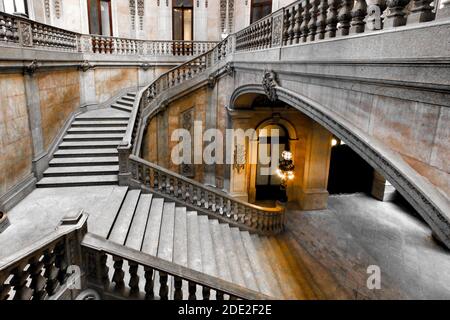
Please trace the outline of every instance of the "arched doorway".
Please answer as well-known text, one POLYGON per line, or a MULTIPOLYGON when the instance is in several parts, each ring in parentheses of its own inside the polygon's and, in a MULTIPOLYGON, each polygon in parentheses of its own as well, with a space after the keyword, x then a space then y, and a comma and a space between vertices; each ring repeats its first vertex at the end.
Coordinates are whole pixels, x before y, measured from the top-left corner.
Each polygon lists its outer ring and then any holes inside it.
POLYGON ((286 150, 290 150, 289 145, 289 137, 286 129, 281 124, 269 124, 259 130, 258 137, 258 160, 256 170, 256 201, 269 200, 276 200, 280 198, 280 185, 281 181, 276 173, 276 169, 278 165, 278 161, 281 157, 282 152, 286 150))

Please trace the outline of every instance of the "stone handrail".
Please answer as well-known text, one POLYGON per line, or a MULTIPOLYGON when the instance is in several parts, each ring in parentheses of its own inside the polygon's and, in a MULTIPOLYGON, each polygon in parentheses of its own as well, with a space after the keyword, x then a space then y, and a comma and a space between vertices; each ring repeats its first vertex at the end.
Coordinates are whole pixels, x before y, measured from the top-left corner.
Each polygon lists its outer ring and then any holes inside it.
POLYGON ((81 249, 80 245, 83 238, 87 231, 87 214, 80 212, 72 218, 64 220, 60 226, 51 234, 34 243, 30 246, 4 259, 0 260, 0 301, 12 299, 17 300, 43 300, 48 298, 57 293, 58 289, 67 283, 68 277, 68 267, 72 265, 81 267, 81 249))
POLYGON ((146 161, 132 154, 129 158, 130 178, 133 185, 144 187, 153 192, 158 194, 180 202, 195 210, 205 213, 230 224, 238 226, 242 229, 267 235, 276 234, 282 231, 284 227, 285 217, 284 208, 280 207, 267 208, 248 203, 237 199, 215 188, 210 187, 154 164, 146 161))
POLYGON ((437 19, 450 18, 450 0, 442 0, 440 8, 436 8, 434 0, 403 0, 397 1, 389 0, 299 0, 265 17, 246 28, 236 33, 236 52, 249 51, 286 46, 355 34, 367 33, 372 31, 389 29, 396 27, 421 23, 437 19))
POLYGON ((155 279, 159 279, 159 290, 156 295, 162 300, 196 300, 199 295, 204 301, 213 298, 218 300, 229 299, 241 299, 264 300, 273 298, 260 293, 203 273, 173 263, 114 243, 98 236, 89 233, 83 238, 82 247, 84 260, 90 262, 86 275, 87 287, 97 289, 104 299, 155 299, 155 279), (111 279, 108 274, 109 269, 107 265, 108 256, 112 257, 114 272, 111 279), (143 288, 139 286, 141 278, 139 268, 143 268, 145 281, 143 288), (172 276, 174 280, 174 292, 170 294, 171 280, 172 276), (188 296, 183 296, 183 288, 188 288, 188 296), (124 261, 129 265, 128 269, 123 268, 124 261), (126 274, 129 281, 127 286, 124 281, 126 274), (201 287, 201 291, 197 293, 197 287, 201 287), (210 293, 215 293, 214 298, 210 293))
POLYGON ((54 50, 78 53, 93 54, 122 55, 137 55, 146 57, 167 56, 195 56, 210 50, 218 43, 213 41, 207 41, 151 40, 143 40, 113 37, 98 35, 86 35, 66 30, 34 21, 18 16, 0 12, 0 46, 6 46, 54 50))

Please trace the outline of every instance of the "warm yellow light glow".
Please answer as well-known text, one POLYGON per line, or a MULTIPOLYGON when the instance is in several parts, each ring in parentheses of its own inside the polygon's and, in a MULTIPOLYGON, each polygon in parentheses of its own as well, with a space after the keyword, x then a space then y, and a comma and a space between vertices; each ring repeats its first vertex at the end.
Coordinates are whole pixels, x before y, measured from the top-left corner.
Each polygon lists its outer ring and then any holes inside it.
POLYGON ((289 151, 283 151, 282 154, 283 159, 288 160, 292 160, 292 153, 289 151))
POLYGON ((335 146, 339 143, 338 142, 337 140, 333 138, 331 141, 331 145, 334 146, 335 146))
POLYGON ((293 180, 294 179, 294 175, 293 171, 288 171, 287 174, 287 176, 289 180, 293 180))
POLYGON ((345 142, 341 140, 341 143, 339 144, 344 145, 347 144, 345 142))

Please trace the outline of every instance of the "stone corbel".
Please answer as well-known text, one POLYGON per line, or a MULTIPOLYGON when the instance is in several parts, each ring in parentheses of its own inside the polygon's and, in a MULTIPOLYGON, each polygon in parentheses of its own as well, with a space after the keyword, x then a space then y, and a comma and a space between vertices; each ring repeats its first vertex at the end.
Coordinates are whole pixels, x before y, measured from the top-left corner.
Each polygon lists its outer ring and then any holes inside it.
POLYGON ((211 73, 208 78, 208 85, 210 88, 214 88, 214 86, 215 86, 217 82, 218 75, 215 71, 214 73, 211 73))
POLYGON ((24 73, 29 75, 31 76, 36 72, 39 67, 38 61, 36 59, 31 62, 31 63, 24 67, 24 73))
POLYGON ((146 71, 150 69, 151 68, 151 64, 147 63, 143 63, 139 66, 145 71, 146 71))
POLYGON ((95 67, 91 64, 86 60, 82 62, 79 66, 79 70, 83 70, 81 71, 86 72, 89 70, 94 68, 95 67))
POLYGON ((272 71, 266 70, 264 72, 262 83, 265 93, 269 99, 270 101, 275 102, 278 98, 276 90, 276 88, 278 85, 277 80, 276 82, 277 77, 276 73, 272 71))
POLYGON ((233 77, 234 75, 234 68, 232 64, 233 63, 228 62, 225 66, 225 71, 227 75, 233 77))

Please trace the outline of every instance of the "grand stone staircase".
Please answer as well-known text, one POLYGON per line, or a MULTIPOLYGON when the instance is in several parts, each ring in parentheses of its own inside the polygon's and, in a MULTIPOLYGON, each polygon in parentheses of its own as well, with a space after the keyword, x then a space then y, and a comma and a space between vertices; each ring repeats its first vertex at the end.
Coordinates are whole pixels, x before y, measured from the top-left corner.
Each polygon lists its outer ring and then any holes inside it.
POLYGON ((136 93, 127 93, 119 98, 110 107, 88 111, 77 116, 68 130, 49 164, 49 168, 43 173, 43 178, 37 183, 37 187, 62 187, 117 184, 119 167, 117 147, 122 139, 127 127, 136 93))
MULTIPOLYGON (((121 245, 174 263, 242 286, 276 298, 295 299, 309 299, 318 297, 305 278, 304 272, 275 237, 259 236, 219 222, 219 221, 175 205, 175 203, 138 190, 129 190, 125 187, 117 191, 113 201, 103 215, 88 223, 90 232, 121 245)), ((153 283, 158 284, 157 278, 153 283)), ((110 266, 110 273, 114 270, 110 266)))

